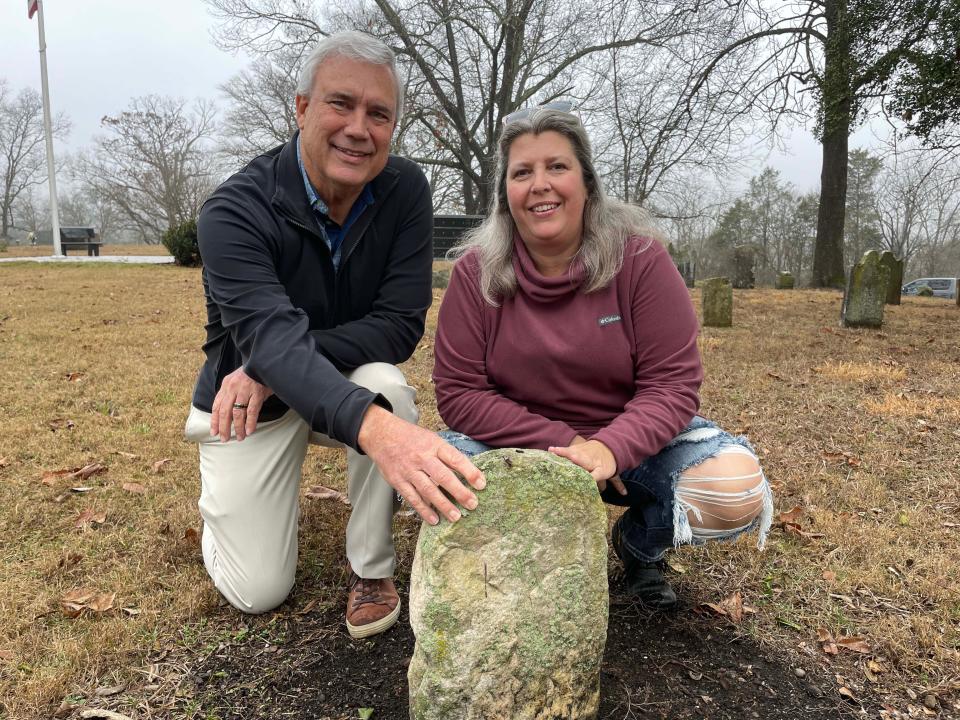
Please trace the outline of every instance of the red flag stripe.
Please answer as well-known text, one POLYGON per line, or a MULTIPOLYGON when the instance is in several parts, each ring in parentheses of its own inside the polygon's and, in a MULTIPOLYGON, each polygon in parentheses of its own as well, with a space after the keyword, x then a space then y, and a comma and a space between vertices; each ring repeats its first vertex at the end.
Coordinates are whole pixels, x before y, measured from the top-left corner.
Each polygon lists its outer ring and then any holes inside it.
POLYGON ((38 9, 38 0, 27 0, 28 4, 28 18, 31 19, 38 9))

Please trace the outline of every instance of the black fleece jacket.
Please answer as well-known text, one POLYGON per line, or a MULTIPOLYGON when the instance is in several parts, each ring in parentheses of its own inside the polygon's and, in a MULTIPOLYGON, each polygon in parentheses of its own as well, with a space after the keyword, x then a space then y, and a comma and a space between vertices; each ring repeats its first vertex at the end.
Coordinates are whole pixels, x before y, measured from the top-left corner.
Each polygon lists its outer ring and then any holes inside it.
POLYGON ((401 363, 410 357, 424 331, 425 316, 431 302, 432 212, 429 184, 417 164, 391 155, 384 170, 372 181, 374 203, 365 209, 343 240, 339 270, 335 271, 330 253, 309 206, 296 155, 297 135, 288 143, 260 156, 222 184, 204 204, 197 223, 208 318, 204 348, 206 358, 193 393, 193 405, 208 412, 224 377, 242 365, 250 376, 273 390, 260 415, 261 422, 277 418, 292 408, 316 430, 357 449, 357 437, 364 413, 373 401, 390 408, 385 398, 347 381, 341 373, 371 362, 401 363))

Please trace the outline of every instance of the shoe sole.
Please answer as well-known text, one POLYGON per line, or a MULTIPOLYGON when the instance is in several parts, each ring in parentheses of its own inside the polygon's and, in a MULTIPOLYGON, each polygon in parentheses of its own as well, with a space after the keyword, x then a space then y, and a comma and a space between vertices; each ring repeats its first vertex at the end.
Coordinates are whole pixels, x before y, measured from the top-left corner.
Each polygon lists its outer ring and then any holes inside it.
POLYGON ((396 623, 399 617, 402 602, 398 601, 396 608, 388 615, 377 621, 363 625, 355 626, 348 621, 346 623, 347 628, 351 637, 355 639, 363 639, 386 631, 396 623))

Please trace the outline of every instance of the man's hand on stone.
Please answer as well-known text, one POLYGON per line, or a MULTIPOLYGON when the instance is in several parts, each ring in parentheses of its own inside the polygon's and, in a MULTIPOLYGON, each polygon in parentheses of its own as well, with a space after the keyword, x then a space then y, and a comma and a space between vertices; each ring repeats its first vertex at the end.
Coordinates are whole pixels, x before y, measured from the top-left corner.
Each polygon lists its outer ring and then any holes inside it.
POLYGON ((466 457, 432 432, 401 419, 378 405, 371 405, 365 414, 358 437, 358 445, 375 463, 385 479, 413 508, 430 525, 439 523, 438 512, 453 523, 461 517, 460 511, 447 495, 469 510, 477 508, 477 498, 455 473, 459 473, 469 485, 478 490, 485 488, 485 477, 466 457))
POLYGON ((273 395, 273 391, 249 377, 241 367, 225 377, 215 398, 211 412, 211 435, 219 435, 223 443, 230 439, 232 425, 235 430, 236 438, 239 442, 254 432, 257 424, 259 413, 265 400, 273 395))
POLYGON ((605 491, 608 481, 617 490, 620 495, 627 495, 627 491, 616 470, 616 460, 608 447, 599 441, 585 439, 578 435, 567 447, 548 447, 549 451, 571 461, 589 472, 597 483, 600 492, 605 491))

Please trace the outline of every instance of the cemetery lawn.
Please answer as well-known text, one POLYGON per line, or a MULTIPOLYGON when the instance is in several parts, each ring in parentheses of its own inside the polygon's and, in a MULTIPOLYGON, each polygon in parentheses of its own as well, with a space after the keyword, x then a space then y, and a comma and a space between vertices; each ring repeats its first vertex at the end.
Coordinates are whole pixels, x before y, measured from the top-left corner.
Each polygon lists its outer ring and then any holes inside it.
MULTIPOLYGON (((132 718, 361 717, 360 708, 373 708, 373 720, 406 717, 405 661, 413 650, 405 612, 400 626, 374 641, 350 642, 342 625, 342 540, 348 509, 336 500, 308 498, 311 487, 345 488, 342 453, 312 447, 305 466, 297 585, 290 600, 275 612, 250 619, 224 606, 206 578, 200 556, 196 450, 180 436, 200 356, 204 317, 199 271, 170 266, 0 264, 0 719, 47 717, 77 718, 100 707, 132 718)), ((960 385, 960 307, 936 298, 905 298, 902 307, 888 307, 882 331, 839 329, 840 295, 833 291, 734 291, 734 328, 704 330, 700 341, 706 369, 702 413, 732 431, 749 434, 775 490, 776 518, 765 553, 747 537, 729 545, 681 549, 670 556, 682 609, 670 615, 650 615, 622 596, 619 565, 611 552, 611 618, 600 717, 851 717, 865 708, 871 717, 957 716, 960 684, 960 385)), ((441 291, 437 289, 426 336, 404 369, 418 393, 424 426, 440 429, 431 386, 432 338, 441 291)), ((396 521, 403 598, 419 521, 403 514, 396 521)))

